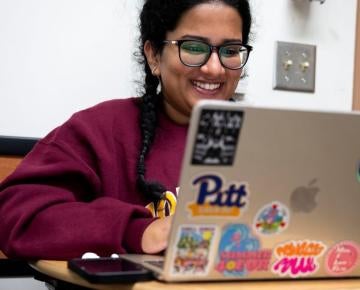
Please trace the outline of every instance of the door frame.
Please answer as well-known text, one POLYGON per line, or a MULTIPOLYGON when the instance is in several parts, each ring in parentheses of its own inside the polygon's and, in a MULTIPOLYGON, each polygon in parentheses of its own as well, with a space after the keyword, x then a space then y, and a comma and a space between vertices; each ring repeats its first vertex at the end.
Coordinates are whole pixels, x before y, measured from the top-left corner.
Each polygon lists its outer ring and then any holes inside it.
POLYGON ((360 110, 360 0, 358 0, 357 3, 357 10, 356 29, 356 33, 355 38, 356 36, 355 45, 355 52, 354 69, 354 73, 353 94, 353 104, 352 109, 355 110, 360 110))

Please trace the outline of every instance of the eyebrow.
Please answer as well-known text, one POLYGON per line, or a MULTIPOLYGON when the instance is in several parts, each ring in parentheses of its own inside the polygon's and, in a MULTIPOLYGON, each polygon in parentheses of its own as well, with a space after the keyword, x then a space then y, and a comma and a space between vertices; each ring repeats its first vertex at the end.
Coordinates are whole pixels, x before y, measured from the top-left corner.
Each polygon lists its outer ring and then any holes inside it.
MULTIPOLYGON (((208 38, 196 35, 190 35, 186 34, 188 35, 184 35, 180 38, 183 39, 191 39, 200 40, 205 42, 210 43, 210 39, 208 38)), ((242 39, 225 39, 221 42, 223 43, 238 42, 242 43, 242 39)))

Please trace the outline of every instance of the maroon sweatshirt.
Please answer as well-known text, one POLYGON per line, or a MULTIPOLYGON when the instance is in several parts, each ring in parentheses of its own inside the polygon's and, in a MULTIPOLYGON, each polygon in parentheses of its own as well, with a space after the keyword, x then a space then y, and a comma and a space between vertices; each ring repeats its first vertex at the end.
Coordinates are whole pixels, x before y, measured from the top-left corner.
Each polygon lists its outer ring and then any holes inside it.
MULTIPOLYGON (((94 252, 102 256, 108 256, 113 253, 141 252, 141 238, 144 230, 154 219, 145 206, 152 201, 136 189, 136 169, 140 146, 139 111, 136 98, 108 101, 73 115, 68 121, 41 140, 25 158, 13 174, 0 184, 0 247, 9 257, 53 259, 67 259, 80 256, 85 252, 94 252)), ((146 160, 146 179, 159 181, 169 190, 175 193, 178 182, 180 168, 188 127, 175 124, 161 111, 155 140, 146 160)))

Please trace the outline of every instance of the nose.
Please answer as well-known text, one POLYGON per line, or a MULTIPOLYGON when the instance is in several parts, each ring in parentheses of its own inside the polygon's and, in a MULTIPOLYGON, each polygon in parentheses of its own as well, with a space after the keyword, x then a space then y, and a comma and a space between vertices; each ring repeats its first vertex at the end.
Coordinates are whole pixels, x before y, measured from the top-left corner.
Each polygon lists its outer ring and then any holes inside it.
POLYGON ((216 77, 225 73, 225 69, 222 65, 220 61, 219 56, 216 50, 213 50, 207 62, 202 66, 201 67, 201 71, 202 71, 210 76, 215 77, 216 77))

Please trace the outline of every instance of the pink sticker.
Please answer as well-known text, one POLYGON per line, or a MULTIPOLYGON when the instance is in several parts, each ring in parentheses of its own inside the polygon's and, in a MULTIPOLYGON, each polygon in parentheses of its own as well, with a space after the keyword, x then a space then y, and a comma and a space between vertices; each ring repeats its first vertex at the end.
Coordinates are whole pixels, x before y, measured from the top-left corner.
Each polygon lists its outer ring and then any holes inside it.
POLYGON ((357 265, 359 261, 359 248, 357 244, 351 241, 343 241, 330 248, 327 254, 325 264, 326 262, 326 268, 329 274, 334 275, 343 275, 351 272, 357 265))
POLYGON ((319 267, 318 258, 325 252, 326 248, 325 244, 320 241, 306 240, 299 240, 297 241, 289 241, 277 246, 274 251, 276 259, 272 266, 272 272, 281 276, 289 276, 293 278, 304 276, 309 276, 313 274, 318 271, 319 267))

